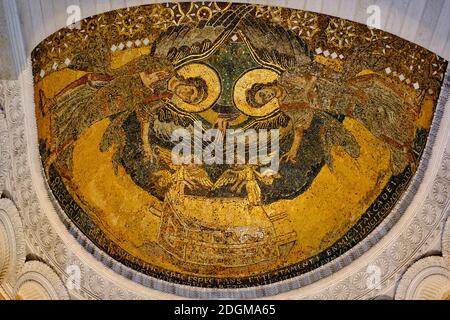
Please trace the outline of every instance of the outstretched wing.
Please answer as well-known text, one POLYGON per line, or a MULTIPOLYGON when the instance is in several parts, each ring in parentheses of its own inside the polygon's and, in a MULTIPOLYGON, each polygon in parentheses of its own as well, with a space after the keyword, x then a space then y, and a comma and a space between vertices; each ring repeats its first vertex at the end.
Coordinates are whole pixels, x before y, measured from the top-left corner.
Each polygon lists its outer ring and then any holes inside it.
POLYGON ((155 180, 157 185, 163 188, 167 187, 168 186, 172 183, 172 174, 167 170, 161 170, 152 174, 152 179, 154 179, 155 180))
POLYGON ((197 24, 185 24, 171 27, 160 35, 152 48, 152 54, 162 57, 166 57, 175 65, 181 64, 188 60, 193 56, 206 56, 211 52, 235 30, 241 20, 248 14, 255 9, 255 5, 243 5, 236 8, 232 7, 224 12, 216 12, 210 19, 201 21, 197 24))
POLYGON ((269 64, 272 66, 276 66, 282 70, 287 70, 300 66, 310 64, 312 60, 312 53, 305 42, 291 30, 287 30, 283 27, 268 23, 262 19, 255 18, 249 14, 242 19, 243 31, 246 39, 258 57, 265 64, 269 64))
MULTIPOLYGON (((81 85, 71 88, 54 98, 54 105, 52 106, 50 111, 55 122, 54 129, 57 140, 61 145, 66 143, 72 138, 77 137, 79 133, 86 129, 86 125, 90 124, 90 118, 96 116, 100 111, 91 107, 89 103, 92 96, 97 92, 98 88, 94 87, 89 84, 82 83, 81 85)), ((107 85, 106 81, 103 85, 107 85)))
POLYGON ((400 142, 408 141, 407 136, 414 136, 414 120, 419 116, 420 110, 420 103, 417 102, 418 98, 411 95, 408 96, 406 91, 399 88, 388 82, 387 80, 376 74, 371 74, 366 76, 356 78, 348 84, 352 87, 364 94, 366 98, 357 105, 353 113, 355 117, 363 119, 371 119, 375 126, 369 130, 384 130, 383 134, 400 142))
POLYGON ((192 182, 197 186, 199 186, 205 188, 212 188, 214 185, 206 171, 204 170, 200 167, 196 167, 194 168, 190 168, 187 172, 187 174, 191 182, 192 182))
POLYGON ((81 47, 76 50, 76 53, 71 60, 69 67, 71 69, 83 71, 88 72, 97 72, 104 73, 110 71, 111 55, 111 50, 107 42, 103 39, 101 34, 92 34, 83 41, 81 47), (90 54, 91 52, 95 52, 95 54, 90 54))
POLYGON ((360 92, 364 99, 357 99, 354 105, 350 116, 362 123, 373 135, 385 142, 391 151, 392 167, 394 174, 398 174, 403 171, 406 165, 412 161, 412 147, 416 134, 417 127, 415 122, 420 113, 421 97, 407 92, 383 77, 376 74, 368 74, 370 75, 355 77, 349 84, 355 92, 360 92))
POLYGON ((336 146, 342 147, 351 157, 355 158, 359 157, 360 153, 360 147, 352 133, 345 128, 342 122, 339 121, 335 118, 329 114, 324 112, 318 112, 322 122, 321 141, 326 163, 332 170, 333 167, 331 153, 332 148, 336 146))
POLYGON ((239 174, 235 170, 229 170, 225 171, 222 175, 216 182, 213 187, 213 190, 216 190, 224 186, 228 185, 233 184, 239 181, 239 174))

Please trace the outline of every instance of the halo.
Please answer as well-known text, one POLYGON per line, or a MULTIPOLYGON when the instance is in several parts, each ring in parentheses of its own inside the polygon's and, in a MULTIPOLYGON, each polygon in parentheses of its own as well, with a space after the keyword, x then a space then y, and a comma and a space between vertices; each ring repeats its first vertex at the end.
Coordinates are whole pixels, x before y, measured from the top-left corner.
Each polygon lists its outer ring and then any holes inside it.
POLYGON ((221 86, 220 79, 216 72, 210 67, 204 64, 194 63, 192 64, 186 65, 177 70, 178 74, 186 79, 200 77, 206 82, 208 90, 208 95, 205 100, 198 104, 190 104, 184 101, 176 95, 173 96, 172 101, 177 107, 185 111, 196 113, 202 112, 208 109, 216 102, 220 95, 221 90, 221 86))
POLYGON ((249 116, 258 117, 265 116, 280 108, 279 104, 278 99, 273 99, 265 105, 259 108, 255 108, 248 104, 246 92, 256 83, 266 84, 271 83, 275 81, 279 78, 279 74, 273 71, 268 69, 255 69, 250 71, 245 74, 236 82, 234 92, 234 101, 237 108, 243 113, 249 116))

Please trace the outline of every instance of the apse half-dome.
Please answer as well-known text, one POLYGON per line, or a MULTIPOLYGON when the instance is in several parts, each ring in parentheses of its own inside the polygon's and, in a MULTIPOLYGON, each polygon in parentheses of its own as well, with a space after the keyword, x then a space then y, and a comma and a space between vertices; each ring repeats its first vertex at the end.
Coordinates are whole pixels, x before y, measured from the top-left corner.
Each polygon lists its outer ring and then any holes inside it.
POLYGON ((38 137, 43 168, 49 188, 67 220, 86 238, 111 258, 140 273, 172 283, 207 288, 241 288, 277 283, 312 271, 338 258, 362 241, 386 218, 404 193, 419 165, 433 119, 447 63, 435 54, 391 34, 343 19, 297 10, 258 5, 199 2, 148 5, 113 11, 85 19, 76 25, 62 29, 44 40, 32 53, 38 137), (267 146, 244 139, 243 152, 227 143, 237 137, 238 132, 268 133, 267 146), (192 139, 188 144, 192 153, 179 164, 172 156, 179 142, 174 137, 175 132, 186 132, 192 139), (223 153, 222 163, 203 157, 213 144, 215 160, 223 153), (273 166, 268 171, 258 157, 263 150, 273 166), (231 154, 236 162, 225 162, 226 154, 231 154))

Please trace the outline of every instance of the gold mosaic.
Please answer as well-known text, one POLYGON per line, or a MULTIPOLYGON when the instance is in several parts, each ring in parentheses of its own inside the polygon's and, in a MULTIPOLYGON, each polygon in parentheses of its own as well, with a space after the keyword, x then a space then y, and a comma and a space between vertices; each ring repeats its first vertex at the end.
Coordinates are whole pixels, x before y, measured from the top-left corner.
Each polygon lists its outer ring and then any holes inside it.
POLYGON ((32 54, 35 85, 35 99, 41 157, 48 183, 56 199, 68 217, 95 245, 118 261, 140 272, 171 282, 203 287, 245 287, 277 282, 310 271, 335 259, 364 239, 389 213, 405 190, 418 165, 427 140, 447 62, 426 50, 390 34, 345 20, 303 11, 254 5, 205 2, 139 6, 98 15, 55 33, 40 44, 32 54), (278 172, 261 173, 261 163, 211 164, 198 162, 179 164, 172 162, 171 151, 175 145, 170 135, 179 128, 192 133, 199 125, 201 132, 216 128, 226 138, 228 130, 279 130, 280 164, 278 172))

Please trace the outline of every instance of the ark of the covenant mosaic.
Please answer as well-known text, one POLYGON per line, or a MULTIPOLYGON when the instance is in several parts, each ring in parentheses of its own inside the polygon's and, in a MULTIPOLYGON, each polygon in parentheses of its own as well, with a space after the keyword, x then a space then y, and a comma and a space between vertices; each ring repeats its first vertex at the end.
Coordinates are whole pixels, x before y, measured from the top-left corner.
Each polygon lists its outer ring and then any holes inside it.
MULTIPOLYGON (((43 168, 51 192, 65 214, 90 241, 114 259, 139 272, 174 283, 213 288, 241 288, 277 282, 311 271, 337 258, 364 239, 389 213, 407 187, 419 164, 428 136, 447 63, 435 54, 390 34, 342 19, 291 9, 253 5, 203 2, 139 6, 98 15, 61 30, 43 41, 32 54, 38 136, 43 168), (174 162, 173 151, 177 144, 172 135, 180 129, 192 133, 219 132, 209 140, 240 160, 236 163, 202 161, 194 153, 188 162, 174 162), (227 144, 233 132, 269 132, 268 145, 278 137, 278 149, 266 147, 267 158, 279 160, 276 170, 262 170, 262 161, 251 161, 252 141, 245 137, 241 155, 227 144)), ((210 148, 206 138, 191 143, 202 149, 210 148)))

